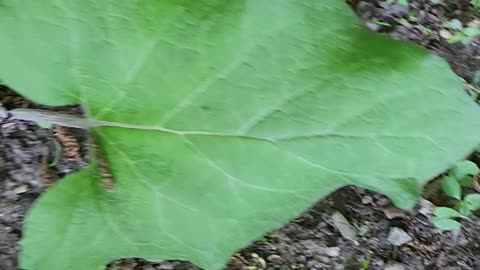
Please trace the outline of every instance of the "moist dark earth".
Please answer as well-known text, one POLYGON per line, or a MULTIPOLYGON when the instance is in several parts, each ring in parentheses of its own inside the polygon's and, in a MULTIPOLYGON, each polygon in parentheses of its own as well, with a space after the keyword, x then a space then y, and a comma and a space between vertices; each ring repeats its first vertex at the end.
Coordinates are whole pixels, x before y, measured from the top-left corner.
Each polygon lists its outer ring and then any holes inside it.
MULTIPOLYGON (((407 212, 396 209, 385 197, 357 188, 350 187, 341 189, 315 205, 301 216, 258 240, 233 256, 225 269, 259 270, 264 269, 315 269, 430 270, 438 269, 453 270, 480 269, 480 218, 474 215, 471 220, 462 222, 462 229, 457 232, 442 232, 434 228, 431 222, 433 204, 451 206, 451 202, 439 192, 438 179, 433 181, 423 199, 415 209, 407 212)), ((85 132, 61 127, 43 128, 29 122, 15 121, 0 124, 0 270, 17 270, 18 243, 22 235, 23 219, 37 197, 47 188, 62 177, 80 169, 88 163, 88 140, 85 132)), ((444 57, 459 76, 465 79, 465 88, 473 97, 477 97, 479 76, 477 71, 480 66, 480 38, 475 38, 466 44, 448 42, 452 31, 444 26, 453 19, 459 20, 463 25, 480 27, 480 13, 466 0, 444 0, 442 5, 423 0, 410 0, 408 8, 394 1, 355 1, 349 2, 368 28, 394 38, 413 41, 444 57)), ((151 263, 137 259, 124 259, 113 263, 107 268, 113 270, 187 270, 200 269, 187 262, 171 261, 159 263, 151 263)), ((33 108, 46 108, 25 100, 6 87, 0 87, 0 100, 7 109, 24 107, 33 108)), ((54 110, 77 114, 82 112, 79 107, 71 106, 54 110)), ((480 154, 474 153, 468 158, 480 165, 480 154)))

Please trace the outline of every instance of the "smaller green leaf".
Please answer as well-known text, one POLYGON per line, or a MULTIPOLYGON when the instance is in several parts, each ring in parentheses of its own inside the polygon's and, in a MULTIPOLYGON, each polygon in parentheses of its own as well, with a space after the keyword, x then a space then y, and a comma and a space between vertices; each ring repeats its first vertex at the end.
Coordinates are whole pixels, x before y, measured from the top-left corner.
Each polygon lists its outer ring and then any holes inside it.
POLYGON ((459 200, 461 199, 461 188, 460 184, 456 179, 456 178, 449 176, 445 176, 442 180, 442 190, 449 196, 459 200))
POLYGON ((458 180, 462 179, 466 176, 472 176, 477 175, 480 171, 480 170, 476 164, 468 160, 466 160, 456 164, 451 170, 449 174, 449 176, 451 176, 458 180))
POLYGON ((459 203, 458 210, 462 215, 467 217, 470 216, 471 212, 471 211, 468 204, 467 204, 463 201, 459 203))
POLYGON ((449 218, 434 218, 433 221, 434 226, 441 230, 448 231, 456 230, 460 230, 461 226, 461 224, 457 221, 453 220, 449 218))
POLYGON ((474 182, 474 180, 472 176, 467 176, 463 177, 460 181, 459 179, 459 182, 462 187, 472 187, 474 182))
POLYGON ((398 23, 400 23, 400 24, 405 26, 409 26, 411 25, 409 21, 407 19, 403 18, 399 20, 398 23))
POLYGON ((463 29, 463 25, 461 21, 457 19, 453 19, 451 20, 446 23, 445 22, 445 26, 451 29, 456 30, 461 30, 463 29))
POLYGON ((447 218, 460 217, 461 215, 460 213, 453 209, 448 207, 436 207, 433 214, 437 217, 440 218, 447 218))
POLYGON ((466 38, 464 34, 461 32, 457 33, 456 33, 453 35, 448 39, 448 43, 456 43, 461 41, 465 39, 466 38))
POLYGON ((469 194, 465 196, 463 201, 465 202, 465 203, 471 211, 475 211, 479 209, 480 209, 480 194, 469 194))
POLYGON ((464 29, 463 32, 467 37, 475 37, 479 35, 480 34, 480 30, 476 28, 470 27, 468 27, 464 29))

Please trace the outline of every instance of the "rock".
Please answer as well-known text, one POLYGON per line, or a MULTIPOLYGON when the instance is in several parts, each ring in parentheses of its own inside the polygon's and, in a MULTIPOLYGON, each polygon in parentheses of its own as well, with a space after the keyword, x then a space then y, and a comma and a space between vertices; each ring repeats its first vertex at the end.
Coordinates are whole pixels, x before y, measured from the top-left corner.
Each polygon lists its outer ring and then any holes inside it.
POLYGON ((362 201, 363 204, 368 205, 372 203, 373 202, 373 198, 372 197, 367 195, 368 196, 364 196, 361 201, 362 201))
POLYGON ((365 236, 370 230, 369 226, 367 225, 369 223, 365 223, 367 224, 362 225, 358 228, 358 235, 363 236, 365 236))
POLYGON ((274 254, 272 255, 271 255, 267 257, 267 261, 271 262, 275 264, 278 264, 282 262, 283 260, 283 258, 281 256, 274 254))
POLYGON ((396 263, 392 263, 394 264, 390 264, 385 267, 384 270, 406 270, 406 268, 402 265, 404 264, 396 263))
POLYGON ((388 198, 382 197, 380 198, 376 201, 376 203, 377 205, 381 207, 382 207, 386 206, 390 204, 390 200, 388 198))
POLYGON ((443 38, 448 40, 449 39, 453 36, 452 35, 448 30, 444 29, 443 29, 439 31, 439 35, 443 38))
POLYGON ((28 187, 26 185, 22 185, 20 186, 15 188, 14 191, 15 194, 20 194, 24 193, 28 191, 28 187))
POLYGON ((322 253, 323 251, 323 246, 320 244, 312 240, 304 240, 300 242, 301 244, 304 248, 303 255, 307 256, 305 257, 310 257, 314 256, 314 254, 322 253))
POLYGON ((359 14, 360 18, 366 21, 370 19, 373 15, 373 10, 374 12, 375 8, 374 4, 369 1, 359 1, 355 7, 357 14, 359 14))
POLYGON ((468 27, 476 28, 480 28, 480 21, 475 19, 476 20, 473 20, 468 23, 467 24, 468 27))
POLYGON ((421 199, 419 203, 420 204, 420 208, 418 212, 423 215, 427 217, 430 217, 432 214, 435 208, 435 204, 434 206, 430 201, 423 199, 421 199))
POLYGON ((296 262, 301 263, 305 263, 306 261, 306 257, 302 255, 300 255, 296 257, 296 262))
POLYGON ((310 258, 314 256, 313 251, 311 250, 306 250, 302 253, 304 254, 306 258, 310 258))
POLYGON ((266 268, 266 263, 264 259, 257 254, 256 253, 252 253, 251 255, 252 259, 255 263, 255 265, 262 269, 266 268))
POLYGON ((0 121, 8 117, 8 113, 6 109, 0 104, 0 121))
POLYGON ((331 257, 338 257, 340 254, 340 248, 338 247, 327 247, 329 248, 325 248, 325 254, 331 257))
POLYGON ((367 22, 365 23, 368 28, 373 31, 377 32, 381 29, 381 25, 377 24, 379 23, 369 22, 367 22))
POLYGON ((406 216, 405 212, 400 209, 399 209, 395 207, 389 207, 385 209, 383 209, 383 211, 386 217, 390 220, 397 218, 406 218, 406 216))
POLYGON ((340 233, 344 238, 356 242, 357 237, 356 236, 356 232, 354 228, 343 215, 339 212, 335 212, 331 217, 334 226, 340 233))
POLYGON ((409 12, 409 6, 407 6, 400 4, 396 3, 396 4, 391 5, 390 9, 386 12, 389 13, 390 13, 390 15, 395 17, 397 18, 401 18, 407 16, 409 12))
POLYGON ((309 261, 307 264, 308 269, 312 269, 316 268, 317 269, 324 269, 325 265, 318 261, 309 261))
POLYGON ((372 266, 376 266, 381 268, 382 270, 385 264, 385 262, 383 260, 379 259, 374 259, 371 263, 372 266))
POLYGON ((395 227, 393 227, 390 231, 388 237, 388 242, 395 246, 400 246, 411 241, 412 241, 412 237, 411 237, 402 229, 395 227))
POLYGON ((326 256, 316 256, 315 258, 319 261, 323 263, 328 265, 328 263, 329 265, 331 261, 330 257, 326 256))
MULTIPOLYGON (((158 269, 163 270, 171 270, 175 269, 176 265, 175 263, 165 262, 161 264, 158 268, 158 269)), ((152 266, 151 268, 146 268, 150 270, 151 269, 156 269, 152 266)))

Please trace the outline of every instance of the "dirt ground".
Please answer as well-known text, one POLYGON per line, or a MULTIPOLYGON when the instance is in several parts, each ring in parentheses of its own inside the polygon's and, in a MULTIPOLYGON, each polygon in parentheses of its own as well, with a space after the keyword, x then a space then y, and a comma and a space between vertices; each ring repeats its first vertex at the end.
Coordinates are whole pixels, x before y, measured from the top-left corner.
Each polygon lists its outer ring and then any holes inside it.
MULTIPOLYGON (((473 216, 471 221, 464 221, 460 232, 441 232, 431 225, 432 202, 438 205, 449 205, 448 199, 432 191, 413 211, 403 212, 393 207, 387 199, 382 196, 357 188, 344 188, 318 203, 300 217, 258 240, 233 256, 226 269, 258 270, 263 269, 317 269, 352 270, 356 269, 375 270, 385 269, 390 270, 480 270, 480 218, 473 216)), ((18 242, 22 235, 22 224, 25 214, 45 187, 54 183, 58 178, 76 171, 87 164, 88 146, 86 134, 82 131, 58 127, 54 129, 41 128, 29 122, 16 121, 0 125, 0 270, 17 269, 18 242), (57 152, 62 151, 60 160, 54 160, 57 152)), ((442 1, 448 4, 435 4, 426 0, 410 0, 408 8, 393 1, 351 1, 358 14, 370 29, 401 39, 411 40, 428 48, 447 59, 456 73, 466 80, 466 90, 476 95, 479 78, 477 71, 480 66, 480 39, 476 38, 466 44, 448 42, 455 32, 444 25, 455 18, 465 25, 480 26, 480 13, 465 0, 442 1)), ((198 268, 186 262, 173 261, 158 263, 150 263, 136 259, 127 259, 111 263, 109 270, 192 270, 198 268)), ((5 87, 0 87, 0 100, 8 109, 22 107, 36 108, 42 107, 24 100, 5 87)), ((66 107, 57 109, 65 112, 80 113, 79 107, 66 107)), ((480 165, 480 155, 474 154, 469 158, 480 165)))

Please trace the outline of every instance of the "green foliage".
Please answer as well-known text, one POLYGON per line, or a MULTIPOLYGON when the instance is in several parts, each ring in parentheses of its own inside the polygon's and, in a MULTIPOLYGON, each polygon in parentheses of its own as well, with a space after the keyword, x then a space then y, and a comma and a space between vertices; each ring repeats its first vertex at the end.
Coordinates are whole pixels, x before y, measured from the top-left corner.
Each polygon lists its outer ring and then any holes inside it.
POLYGON ((473 177, 479 174, 480 170, 476 164, 468 160, 466 161, 458 162, 450 171, 448 175, 443 177, 442 182, 442 189, 445 194, 459 201, 456 206, 456 210, 446 207, 436 207, 434 214, 435 217, 433 222, 436 227, 442 230, 457 230, 461 228, 460 223, 454 220, 456 218, 466 218, 471 215, 472 211, 480 210, 480 194, 467 194, 462 200, 462 187, 472 188, 475 181, 473 177))
POLYGON ((89 1, 30 1, 4 0, 0 10, 0 60, 0 76, 8 85, 37 102, 52 105, 83 103, 90 119, 108 121, 116 126, 94 128, 91 133, 104 153, 115 184, 113 191, 107 191, 101 184, 105 164, 98 166, 97 162, 59 183, 40 199, 26 220, 20 263, 23 268, 33 270, 71 270, 100 269, 108 262, 121 257, 141 257, 154 261, 169 259, 189 260, 207 269, 219 269, 233 252, 265 233, 299 214, 318 200, 342 186, 355 185, 386 194, 401 208, 414 207, 421 185, 472 150, 478 142, 480 110, 463 90, 461 82, 444 61, 411 44, 391 40, 363 29, 343 1, 277 0, 273 6, 270 0, 136 1, 121 0, 89 1))
MULTIPOLYGON (((459 1, 457 0, 429 0, 434 4, 440 4, 455 3, 459 1)), ((478 9, 480 8, 480 0, 469 0, 470 3, 473 8, 478 9)))
POLYGON ((456 19, 453 19, 445 23, 445 27, 446 27, 452 30, 456 30, 460 31, 463 30, 463 24, 460 20, 456 19))
POLYGON ((466 195, 463 201, 468 206, 469 210, 474 211, 479 210, 480 208, 480 194, 469 194, 467 195, 466 195))
POLYGON ((445 231, 458 230, 460 230, 461 226, 461 225, 458 221, 448 218, 434 218, 433 220, 433 224, 438 228, 445 231))
POLYGON ((463 216, 468 217, 471 213, 470 207, 465 203, 467 202, 461 201, 458 204, 458 210, 463 216))
POLYGON ((442 179, 442 188, 446 195, 447 194, 449 196, 454 198, 460 200, 461 196, 461 187, 459 182, 456 178, 447 176, 442 179))
POLYGON ((480 0, 470 0, 470 3, 474 8, 479 9, 480 9, 480 0))
POLYGON ((371 265, 370 259, 362 261, 360 263, 360 269, 364 270, 368 270, 370 269, 370 265, 371 265))
POLYGON ((439 218, 453 218, 460 217, 461 215, 461 214, 453 209, 446 207, 436 207, 434 211, 434 215, 439 218))
POLYGON ((457 163, 450 171, 449 176, 454 178, 458 180, 459 181, 463 180, 465 178, 471 178, 476 175, 480 172, 480 170, 477 165, 473 162, 468 160, 457 163))
POLYGON ((445 25, 448 29, 449 28, 455 32, 448 40, 449 43, 455 43, 460 42, 466 45, 471 43, 476 37, 480 36, 480 29, 479 29, 475 27, 463 27, 462 23, 459 20, 455 19, 449 22, 445 25))

